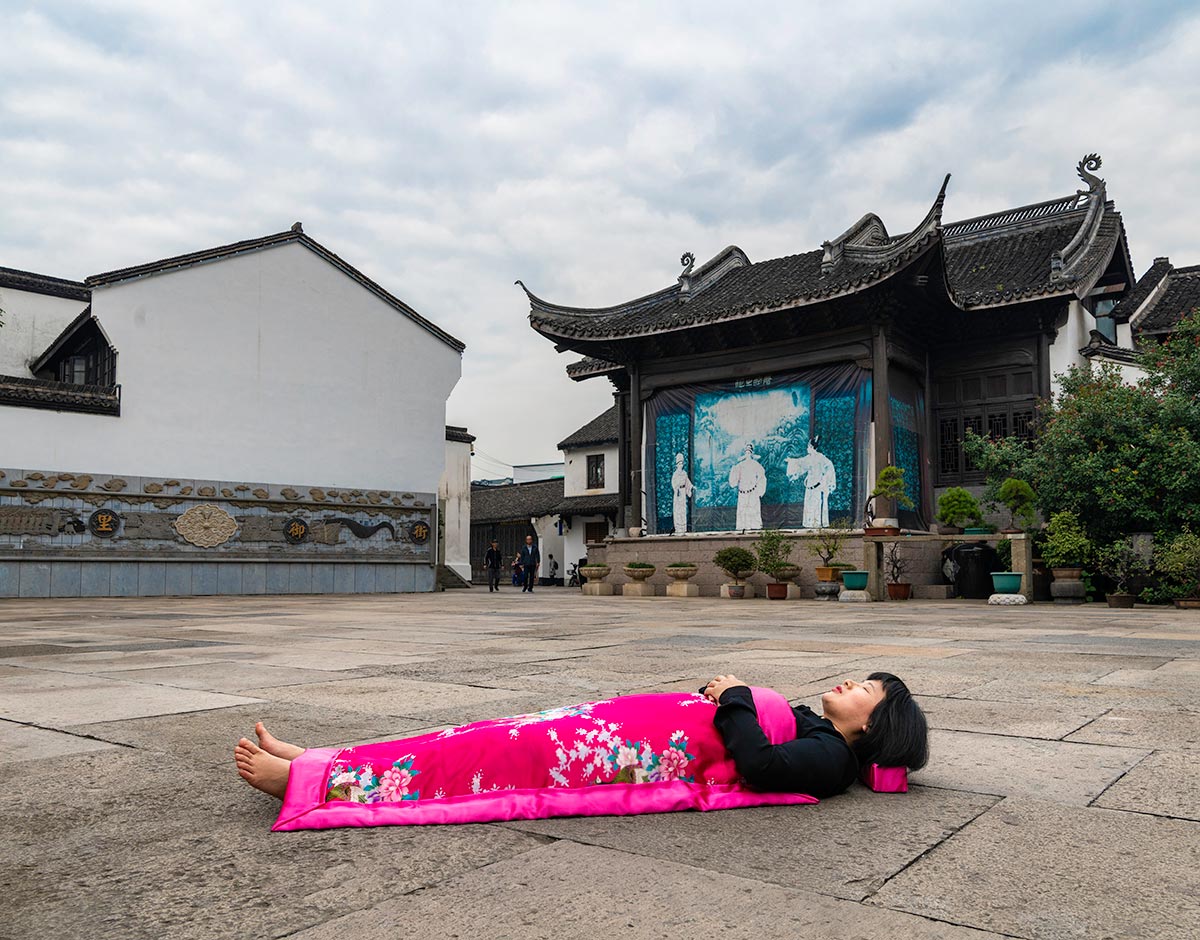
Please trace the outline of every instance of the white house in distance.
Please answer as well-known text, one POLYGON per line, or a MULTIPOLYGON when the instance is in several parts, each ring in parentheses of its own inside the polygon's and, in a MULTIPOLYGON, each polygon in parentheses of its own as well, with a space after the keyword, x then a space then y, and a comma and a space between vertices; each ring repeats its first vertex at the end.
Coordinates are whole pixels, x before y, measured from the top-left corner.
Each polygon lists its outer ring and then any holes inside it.
POLYGON ((446 399, 460 376, 463 344, 313 239, 297 224, 288 231, 98 275, 80 283, 0 268, 0 520, 0 596, 431 591, 439 556, 437 502, 447 456, 446 399))
POLYGON ((619 470, 618 427, 617 409, 614 405, 559 443, 565 465, 563 499, 556 508, 563 527, 563 550, 568 564, 577 563, 587 555, 587 543, 600 542, 613 533, 617 515, 619 470))

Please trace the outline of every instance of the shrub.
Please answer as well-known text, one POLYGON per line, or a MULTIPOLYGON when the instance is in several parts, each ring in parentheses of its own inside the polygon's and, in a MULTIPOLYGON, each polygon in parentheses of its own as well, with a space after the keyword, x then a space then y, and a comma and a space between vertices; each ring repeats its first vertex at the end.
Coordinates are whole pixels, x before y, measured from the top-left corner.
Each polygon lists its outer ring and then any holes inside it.
POLYGON ((672 562, 667 565, 668 568, 696 567, 695 563, 678 561, 676 562, 672 562))
POLYGON ((1051 568, 1077 567, 1085 564, 1091 555, 1092 543, 1083 530, 1078 517, 1074 512, 1062 511, 1052 515, 1046 531, 1046 538, 1042 553, 1043 560, 1051 568))
POLYGON ((938 502, 937 521, 946 526, 962 527, 968 524, 975 525, 982 525, 983 519, 979 504, 975 497, 963 487, 951 487, 942 494, 938 502))
POLYGON ((1012 543, 1010 539, 1005 538, 998 541, 996 548, 1002 571, 1012 572, 1012 543))
POLYGON ((765 529, 754 544, 757 568, 777 581, 781 580, 779 576, 780 571, 792 566, 789 559, 794 543, 779 529, 765 529))
POLYGON ((805 549, 813 556, 821 560, 823 566, 832 567, 846 540, 850 533, 850 522, 844 517, 835 521, 829 526, 819 530, 816 537, 805 542, 805 549))
POLYGON ((900 506, 910 509, 915 505, 907 495, 905 486, 904 469, 890 465, 882 468, 878 474, 875 487, 869 495, 869 501, 876 499, 893 500, 900 506))
POLYGON ((1116 593, 1124 594, 1128 592, 1128 583, 1132 578, 1145 573, 1148 567, 1145 560, 1135 547, 1131 539, 1123 538, 1103 547, 1097 552, 1096 563, 1100 572, 1115 581, 1116 593))
POLYGON ((625 563, 624 568, 645 569, 656 567, 653 564, 639 561, 633 561, 625 563))
POLYGON ((1035 520, 1035 494, 1030 484, 1021 479, 1009 477, 999 487, 997 493, 997 500, 1009 510, 1011 527, 1016 528, 1019 519, 1022 528, 1028 528, 1032 526, 1035 520))
POLYGON ((740 583, 740 578, 748 576, 756 570, 756 560, 754 554, 744 548, 731 546, 719 550, 713 557, 714 564, 729 576, 735 584, 740 583))
POLYGON ((1186 525, 1181 532, 1155 550, 1154 557, 1155 570, 1162 575, 1165 581, 1164 587, 1169 597, 1193 597, 1200 596, 1200 534, 1194 533, 1186 525))

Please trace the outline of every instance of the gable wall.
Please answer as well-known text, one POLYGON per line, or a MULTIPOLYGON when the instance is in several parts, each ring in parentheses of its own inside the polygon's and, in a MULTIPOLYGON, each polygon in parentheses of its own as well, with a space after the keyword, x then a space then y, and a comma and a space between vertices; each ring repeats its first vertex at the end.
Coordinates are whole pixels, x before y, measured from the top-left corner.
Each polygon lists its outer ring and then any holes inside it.
POLYGON ((31 360, 41 355, 67 325, 79 315, 87 305, 86 301, 51 296, 4 287, 0 287, 0 310, 4 310, 3 325, 0 329, 0 374, 27 378, 31 377, 28 365, 31 360))
POLYGON ((308 250, 295 243, 94 290, 93 311, 119 353, 118 380, 122 387, 122 414, 117 418, 0 407, 0 438, 21 442, 8 464, 58 471, 152 475, 262 482, 309 480, 320 484, 434 492, 445 463, 444 402, 461 374, 461 355, 308 250))

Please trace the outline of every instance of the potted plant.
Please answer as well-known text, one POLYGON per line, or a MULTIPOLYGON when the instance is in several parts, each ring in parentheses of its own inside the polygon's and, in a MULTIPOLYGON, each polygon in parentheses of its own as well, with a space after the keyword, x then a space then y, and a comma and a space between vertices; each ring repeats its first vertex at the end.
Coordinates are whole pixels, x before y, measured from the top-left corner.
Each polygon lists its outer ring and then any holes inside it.
POLYGON ((1004 480, 997 492, 997 500, 1008 509, 1010 516, 1010 526, 1002 531, 1008 534, 1019 533, 1032 526, 1035 519, 1035 494, 1032 488, 1026 481, 1010 477, 1004 480))
POLYGON ((982 514, 978 500, 965 488, 956 486, 948 489, 939 497, 937 517, 940 534, 962 534, 964 527, 968 525, 976 526, 984 524, 982 514))
POLYGON ((607 564, 601 563, 588 563, 579 567, 579 574, 590 581, 602 582, 606 576, 610 573, 610 568, 607 564))
POLYGON ((754 554, 745 548, 730 546, 720 550, 714 555, 713 563, 732 579, 732 584, 728 585, 727 595, 733 599, 739 599, 745 597, 745 585, 741 583, 743 579, 748 578, 755 570, 756 560, 754 554))
POLYGON ((865 590, 868 583, 870 572, 866 570, 856 569, 846 569, 841 572, 843 587, 847 590, 865 590))
POLYGON ((910 598, 912 585, 902 580, 910 565, 910 561, 902 555, 899 541, 889 544, 884 554, 884 562, 888 596, 892 600, 906 600, 910 598))
POLYGON ((1012 571, 1012 543, 1010 539, 1004 538, 997 543, 996 548, 1002 570, 989 573, 993 582, 993 594, 1020 594, 1024 574, 1012 571))
POLYGON ((1176 607, 1183 609, 1200 609, 1200 534, 1193 533, 1187 525, 1180 533, 1155 551, 1155 567, 1168 581, 1168 590, 1176 607))
POLYGON ((652 576, 656 570, 656 566, 652 564, 639 561, 632 561, 627 563, 623 567, 624 573, 632 580, 636 582, 643 582, 652 576))
POLYGON ((772 578, 774 583, 767 585, 767 597, 772 600, 787 599, 787 583, 796 577, 800 568, 788 561, 794 544, 780 529, 764 529, 754 545, 757 569, 772 578))
POLYGON ((838 583, 842 583, 846 571, 850 571, 857 570, 854 565, 848 563, 836 562, 830 565, 834 572, 834 578, 838 583))
POLYGON ((676 581, 684 582, 695 576, 699 570, 696 564, 688 562, 673 562, 668 564, 664 570, 669 577, 676 581))
POLYGON ((890 535, 898 535, 900 531, 898 518, 876 518, 874 510, 877 500, 893 501, 896 505, 911 509, 914 504, 905 491, 904 469, 890 465, 883 468, 878 474, 875 487, 869 495, 864 508, 866 523, 864 534, 869 536, 890 535), (875 526, 877 520, 881 525, 875 526))
POLYGON ((1081 603, 1087 594, 1081 581, 1083 566, 1092 554, 1092 543, 1083 530, 1077 515, 1070 511, 1061 511, 1053 514, 1047 527, 1042 552, 1043 561, 1052 569, 1054 579, 1051 585, 1051 595, 1057 603, 1081 603))
POLYGON ((827 583, 837 580, 835 560, 850 532, 849 523, 844 519, 839 519, 828 527, 820 528, 815 538, 805 541, 805 549, 812 555, 823 563, 815 567, 816 574, 818 581, 827 583))
POLYGON ((1115 591, 1106 595, 1109 608, 1134 608, 1135 597, 1128 589, 1130 580, 1146 571, 1147 567, 1145 559, 1137 550, 1131 538, 1123 538, 1101 548, 1097 553, 1097 566, 1100 571, 1115 582, 1115 591))

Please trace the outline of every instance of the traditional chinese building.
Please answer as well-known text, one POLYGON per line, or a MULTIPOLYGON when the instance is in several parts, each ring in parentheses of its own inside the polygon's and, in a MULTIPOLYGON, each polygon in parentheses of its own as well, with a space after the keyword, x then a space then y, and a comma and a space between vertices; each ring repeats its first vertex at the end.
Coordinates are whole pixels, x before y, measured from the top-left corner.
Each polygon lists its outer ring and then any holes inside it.
POLYGON ((1099 176, 1100 158, 1090 154, 1076 168, 1085 188, 1051 199, 954 222, 944 222, 948 176, 923 219, 904 234, 891 234, 880 217, 869 212, 839 235, 806 252, 756 263, 734 245, 698 266, 689 252, 677 282, 651 294, 605 307, 583 308, 552 303, 528 291, 531 327, 558 347, 585 355, 566 369, 574 380, 607 377, 615 387, 618 467, 617 527, 644 525, 648 534, 723 532, 769 527, 810 528, 840 517, 859 523, 878 471, 889 464, 903 467, 912 510, 880 504, 874 511, 915 529, 927 529, 940 489, 982 482, 961 449, 965 430, 998 437, 1030 435, 1038 398, 1052 394, 1055 373, 1088 360, 1081 351, 1095 330, 1125 348, 1131 345, 1128 313, 1116 307, 1135 282, 1122 219, 1099 176))
POLYGON ((0 268, 0 573, 0 596, 49 596, 429 591, 434 588, 439 558, 468 575, 469 491, 470 434, 445 427, 446 399, 460 376, 462 343, 302 231, 299 222, 289 231, 92 276, 82 283, 0 268), (440 498, 452 511, 444 549, 439 540, 439 481, 446 473, 440 498))

